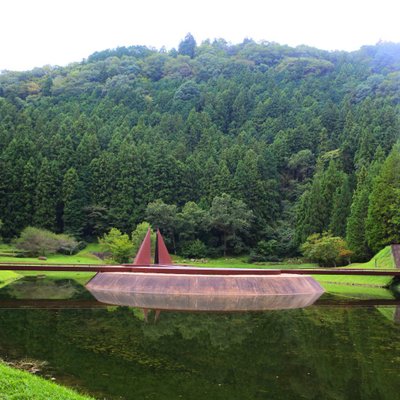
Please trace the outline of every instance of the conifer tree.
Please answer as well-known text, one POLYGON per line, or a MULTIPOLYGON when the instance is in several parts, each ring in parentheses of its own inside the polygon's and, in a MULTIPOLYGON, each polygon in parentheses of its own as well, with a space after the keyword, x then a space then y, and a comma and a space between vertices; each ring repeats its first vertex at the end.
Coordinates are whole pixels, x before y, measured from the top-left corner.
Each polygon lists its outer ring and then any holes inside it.
POLYGON ((316 211, 322 208, 321 184, 322 182, 322 172, 319 170, 314 176, 314 178, 310 188, 303 193, 300 198, 297 206, 296 219, 296 242, 297 246, 301 245, 307 238, 307 237, 313 233, 319 233, 324 231, 324 214, 316 211))
POLYGON ((330 160, 328 167, 322 176, 321 185, 321 200, 318 208, 314 208, 314 212, 318 212, 322 215, 320 217, 323 225, 322 230, 316 233, 321 233, 328 230, 332 215, 334 199, 336 191, 340 188, 343 182, 345 176, 343 172, 338 169, 337 162, 334 160, 330 160))
POLYGON ((62 188, 62 198, 64 206, 63 211, 63 218, 64 232, 77 237, 81 236, 84 223, 84 208, 85 204, 84 197, 84 188, 75 169, 71 167, 64 176, 62 188))
POLYGON ((354 193, 349 217, 347 221, 346 234, 346 239, 350 249, 353 253, 353 259, 357 261, 365 261, 370 259, 373 254, 368 244, 366 236, 366 222, 368 214, 369 200, 373 182, 379 173, 385 158, 384 152, 379 145, 375 153, 374 158, 368 169, 364 166, 362 166, 357 176, 357 186, 354 193))
POLYGON ((218 167, 218 171, 216 175, 214 177, 214 183, 216 190, 214 191, 219 193, 220 194, 225 193, 230 194, 232 189, 232 177, 225 161, 221 160, 219 163, 218 167))
MULTIPOLYGON (((110 216, 113 221, 115 226, 126 232, 129 232, 135 224, 135 221, 138 217, 135 203, 143 203, 142 197, 136 194, 136 190, 138 189, 139 173, 135 157, 137 153, 135 147, 124 142, 116 160, 117 164, 115 173, 118 178, 115 184, 115 189, 112 194, 110 207, 110 216)), ((146 204, 142 204, 143 209, 146 204)))
POLYGON ((235 189, 236 197, 244 201, 253 211, 259 223, 273 220, 276 215, 277 209, 276 189, 271 184, 269 188, 268 183, 273 183, 262 180, 258 165, 258 155, 252 150, 248 150, 242 160, 240 160, 237 166, 233 182, 235 189))
POLYGON ((393 148, 391 152, 383 164, 380 172, 373 184, 368 211, 368 215, 366 223, 366 235, 368 243, 373 252, 377 252, 390 243, 400 243, 400 148, 400 144, 398 143, 393 148))
POLYGON ((196 47, 196 42, 192 34, 188 32, 184 39, 180 43, 178 49, 179 54, 188 56, 192 59, 195 55, 196 47))
POLYGON ((342 186, 345 174, 337 168, 337 163, 332 159, 324 172, 322 169, 321 160, 318 166, 317 170, 310 188, 300 198, 297 210, 296 237, 297 246, 301 244, 306 240, 308 236, 314 233, 321 233, 329 229, 331 222, 334 198, 337 190, 342 186))
POLYGON ((367 179, 367 171, 365 167, 362 167, 358 175, 358 180, 356 189, 354 194, 346 229, 346 240, 351 251, 353 251, 353 259, 357 261, 364 261, 370 258, 371 252, 368 246, 365 234, 365 224, 368 213, 370 186, 367 179))
POLYGON ((22 179, 22 185, 20 194, 22 202, 25 205, 21 211, 23 223, 23 227, 32 225, 32 219, 34 211, 34 197, 36 181, 36 174, 34 164, 34 162, 31 158, 25 165, 23 174, 22 179))
POLYGON ((54 232, 57 228, 57 219, 56 215, 57 209, 59 191, 55 173, 53 168, 55 164, 52 164, 44 157, 38 175, 34 201, 35 209, 33 220, 35 226, 47 229, 54 232))
POLYGON ((350 181, 348 176, 344 174, 343 181, 334 194, 332 201, 332 213, 329 228, 330 232, 335 236, 338 236, 344 238, 346 233, 346 222, 349 215, 352 199, 352 195, 350 181))

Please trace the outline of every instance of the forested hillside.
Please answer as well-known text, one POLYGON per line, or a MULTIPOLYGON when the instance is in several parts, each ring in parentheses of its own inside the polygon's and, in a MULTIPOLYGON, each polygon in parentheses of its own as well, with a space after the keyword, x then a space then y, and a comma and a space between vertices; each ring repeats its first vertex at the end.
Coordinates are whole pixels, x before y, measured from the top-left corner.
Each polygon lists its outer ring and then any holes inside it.
POLYGON ((4 71, 0 75, 0 204, 1 236, 7 240, 17 236, 25 226, 42 227, 57 232, 68 232, 90 241, 115 226, 128 234, 143 220, 155 221, 157 212, 167 212, 170 229, 166 231, 167 240, 179 249, 199 238, 214 253, 221 251, 224 238, 230 252, 239 253, 252 249, 268 258, 296 255, 300 244, 313 232, 331 231, 336 236, 346 237, 357 258, 363 259, 389 242, 400 240, 400 156, 398 146, 388 156, 400 135, 400 44, 381 43, 352 52, 329 52, 303 46, 294 48, 273 43, 256 43, 248 39, 237 45, 229 45, 223 40, 199 44, 188 34, 177 50, 165 51, 136 46, 96 52, 81 62, 64 67, 44 67, 25 72, 4 71), (228 215, 232 207, 237 216, 228 215))

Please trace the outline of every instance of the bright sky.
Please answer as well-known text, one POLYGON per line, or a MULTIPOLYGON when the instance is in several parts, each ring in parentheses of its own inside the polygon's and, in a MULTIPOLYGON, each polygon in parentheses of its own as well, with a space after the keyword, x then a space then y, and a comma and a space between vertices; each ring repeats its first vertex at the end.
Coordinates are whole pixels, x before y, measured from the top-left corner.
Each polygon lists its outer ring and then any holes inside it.
POLYGON ((328 50, 355 50, 366 44, 374 44, 380 40, 400 42, 400 0, 196 0, 0 0, 1 19, 0 28, 1 45, 0 60, 0 70, 24 70, 48 64, 63 65, 82 60, 94 52, 119 46, 144 45, 156 47, 175 48, 188 32, 192 33, 199 45, 204 39, 223 38, 232 43, 240 43, 244 38, 271 41, 294 46, 304 44, 328 50))

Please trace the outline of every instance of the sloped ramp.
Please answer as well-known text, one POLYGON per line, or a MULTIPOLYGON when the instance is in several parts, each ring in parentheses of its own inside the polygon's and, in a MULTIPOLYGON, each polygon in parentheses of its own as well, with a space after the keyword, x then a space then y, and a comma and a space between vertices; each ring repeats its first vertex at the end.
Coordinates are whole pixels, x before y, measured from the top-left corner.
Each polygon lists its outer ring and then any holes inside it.
POLYGON ((394 261, 396 268, 399 268, 400 270, 400 244, 393 244, 392 246, 391 244, 392 253, 394 261))

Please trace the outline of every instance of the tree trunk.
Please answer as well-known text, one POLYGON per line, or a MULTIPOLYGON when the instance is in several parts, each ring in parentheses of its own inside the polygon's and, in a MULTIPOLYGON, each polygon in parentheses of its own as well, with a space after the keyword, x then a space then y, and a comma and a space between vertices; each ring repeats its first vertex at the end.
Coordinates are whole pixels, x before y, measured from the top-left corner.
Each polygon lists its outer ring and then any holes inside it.
POLYGON ((172 233, 172 237, 173 247, 174 253, 176 256, 176 247, 175 236, 173 232, 172 233))
POLYGON ((226 257, 227 243, 227 241, 226 232, 223 232, 223 236, 224 252, 224 257, 226 257))

